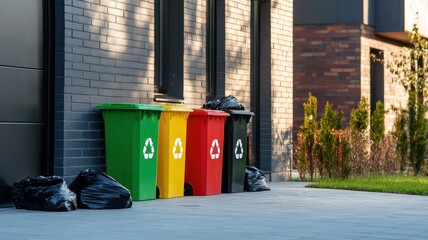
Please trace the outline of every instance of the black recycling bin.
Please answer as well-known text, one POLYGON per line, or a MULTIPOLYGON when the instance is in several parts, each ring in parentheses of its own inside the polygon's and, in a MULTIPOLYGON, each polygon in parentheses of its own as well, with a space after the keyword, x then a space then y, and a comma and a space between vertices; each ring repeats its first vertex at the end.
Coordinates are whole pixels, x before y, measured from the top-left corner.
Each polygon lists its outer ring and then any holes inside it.
POLYGON ((226 119, 224 138, 224 148, 222 176, 222 193, 244 192, 245 173, 247 153, 247 125, 252 115, 253 117, 255 113, 242 110, 223 110, 231 115, 226 119))

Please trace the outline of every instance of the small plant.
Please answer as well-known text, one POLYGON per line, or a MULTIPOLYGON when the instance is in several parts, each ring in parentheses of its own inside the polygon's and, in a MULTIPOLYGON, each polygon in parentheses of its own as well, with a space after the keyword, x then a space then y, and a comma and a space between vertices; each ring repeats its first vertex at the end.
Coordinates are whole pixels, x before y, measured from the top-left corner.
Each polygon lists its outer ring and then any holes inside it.
POLYGON ((385 124, 384 122, 386 110, 385 112, 383 102, 379 101, 376 103, 376 107, 371 117, 370 126, 370 138, 374 146, 380 145, 379 144, 382 139, 383 139, 385 130, 385 124))
POLYGON ((302 144, 306 141, 302 132, 298 132, 297 137, 297 143, 295 146, 295 151, 297 162, 296 166, 298 170, 300 179, 301 181, 305 181, 306 179, 306 175, 309 173, 308 168, 309 170, 308 163, 307 150, 305 144, 302 144))
POLYGON ((400 109, 401 110, 396 110, 396 118, 394 124, 395 131, 393 132, 393 136, 397 144, 396 145, 396 150, 400 165, 400 170, 402 174, 407 168, 408 147, 409 143, 408 141, 406 125, 407 119, 406 120, 407 115, 407 111, 400 109))
POLYGON ((420 104, 417 111, 416 122, 417 123, 416 128, 414 143, 416 149, 415 150, 415 157, 413 161, 411 161, 411 162, 413 166, 414 175, 418 175, 420 173, 423 166, 426 152, 426 146, 427 122, 425 118, 426 108, 424 105, 420 104))
MULTIPOLYGON (((426 83, 428 80, 428 41, 424 39, 420 36, 418 27, 415 24, 410 36, 410 46, 397 53, 392 54, 392 61, 387 62, 387 67, 393 76, 392 81, 400 83, 408 94, 407 115, 406 119, 409 151, 408 159, 413 171, 414 175, 418 175, 424 164, 427 131, 425 115, 426 111, 426 104, 425 99, 428 94, 428 89, 426 83)), ((403 170, 403 155, 404 148, 403 141, 404 141, 403 134, 399 132, 399 137, 403 139, 402 141, 399 139, 397 148, 401 148, 400 153, 402 160, 401 165, 403 170)), ((400 129, 406 129, 400 126, 400 129)))
POLYGON ((300 147, 302 152, 299 155, 299 160, 300 162, 304 156, 307 165, 309 169, 310 180, 313 181, 315 172, 315 167, 316 161, 314 151, 316 132, 318 128, 317 117, 317 98, 309 94, 308 102, 303 104, 304 112, 304 118, 303 125, 300 127, 302 132, 301 141, 302 146, 300 147))
POLYGON ((343 178, 347 178, 351 175, 352 171, 352 168, 350 164, 350 158, 352 149, 351 149, 349 141, 349 135, 347 130, 334 130, 336 148, 337 150, 337 156, 338 162, 336 171, 336 175, 341 177, 343 178))
POLYGON ((367 130, 369 125, 369 115, 370 117, 369 110, 369 106, 368 101, 366 97, 362 97, 358 105, 358 108, 351 111, 351 117, 350 124, 351 130, 363 132, 367 130))
POLYGON ((335 173, 338 166, 338 151, 336 143, 336 138, 334 130, 338 130, 342 128, 342 114, 334 111, 332 105, 328 102, 327 102, 324 110, 324 114, 320 121, 320 125, 317 146, 316 146, 318 158, 320 162, 321 166, 320 173, 322 176, 326 173, 328 177, 332 177, 335 173))
POLYGON ((363 175, 370 171, 368 167, 370 163, 369 148, 370 147, 369 142, 368 125, 369 127, 369 107, 368 103, 367 98, 363 97, 358 104, 358 108, 351 111, 349 142, 352 149, 351 156, 350 155, 351 161, 352 173, 355 175, 363 175))

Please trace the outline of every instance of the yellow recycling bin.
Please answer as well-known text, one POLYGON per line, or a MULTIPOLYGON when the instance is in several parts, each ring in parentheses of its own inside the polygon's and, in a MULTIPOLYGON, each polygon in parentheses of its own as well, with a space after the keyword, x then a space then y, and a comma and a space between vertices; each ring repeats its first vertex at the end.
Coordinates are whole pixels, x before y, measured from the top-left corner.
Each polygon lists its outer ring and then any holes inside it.
POLYGON ((185 167, 187 120, 189 113, 193 111, 191 108, 173 105, 163 105, 165 110, 162 113, 159 122, 159 141, 157 185, 158 187, 158 198, 171 198, 184 196, 184 187, 185 167))

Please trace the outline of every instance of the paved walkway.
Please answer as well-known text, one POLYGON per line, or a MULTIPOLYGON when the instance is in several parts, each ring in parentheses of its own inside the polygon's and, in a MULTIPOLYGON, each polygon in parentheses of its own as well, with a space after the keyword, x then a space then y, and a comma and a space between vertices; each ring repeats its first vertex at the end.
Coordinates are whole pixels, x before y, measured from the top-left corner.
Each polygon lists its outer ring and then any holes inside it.
POLYGON ((78 210, 71 212, 50 212, 19 210, 12 208, 0 208, 0 240, 55 240, 114 239, 120 240, 143 239, 241 239, 245 240, 254 239, 382 239, 428 239, 428 197, 405 195, 305 188, 305 183, 297 182, 268 183, 273 190, 266 192, 225 194, 202 197, 187 197, 137 202, 130 209, 112 210, 78 210))

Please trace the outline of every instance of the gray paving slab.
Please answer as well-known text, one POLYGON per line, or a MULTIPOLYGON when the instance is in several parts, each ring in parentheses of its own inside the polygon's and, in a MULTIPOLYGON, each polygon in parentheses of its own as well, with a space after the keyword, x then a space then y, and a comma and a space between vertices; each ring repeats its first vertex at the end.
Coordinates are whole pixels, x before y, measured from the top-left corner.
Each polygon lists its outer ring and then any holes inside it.
POLYGON ((276 239, 424 239, 428 239, 428 197, 407 195, 304 188, 307 183, 297 182, 268 183, 273 190, 267 192, 222 194, 210 196, 173 198, 134 202, 133 208, 116 210, 78 210, 70 212, 49 212, 20 210, 13 208, 0 208, 0 240, 24 240, 128 239, 276 239))

